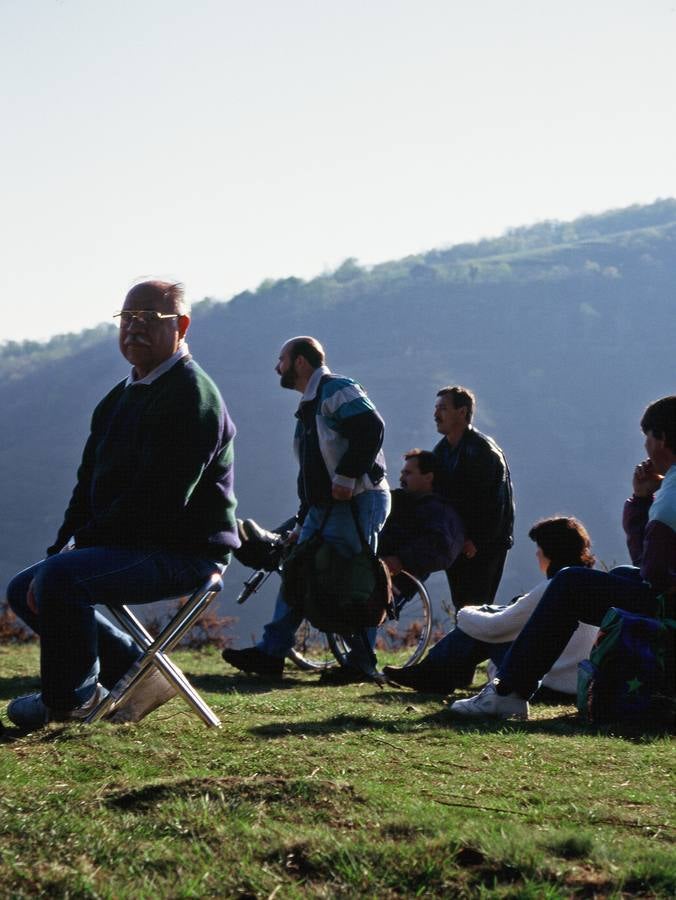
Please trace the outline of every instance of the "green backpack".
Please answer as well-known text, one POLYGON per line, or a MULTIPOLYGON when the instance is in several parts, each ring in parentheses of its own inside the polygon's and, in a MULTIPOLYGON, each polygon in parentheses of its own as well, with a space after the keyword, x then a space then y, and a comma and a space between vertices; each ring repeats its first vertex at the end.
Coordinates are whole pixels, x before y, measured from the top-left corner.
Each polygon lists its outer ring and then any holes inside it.
POLYGON ((330 512, 330 506, 319 530, 307 540, 294 546, 283 565, 282 575, 285 602, 321 631, 348 635, 366 628, 379 626, 391 612, 392 588, 389 570, 371 549, 365 539, 352 504, 352 512, 362 546, 361 552, 347 558, 323 538, 323 529, 330 512))
POLYGON ((596 641, 590 653, 590 659, 578 663, 578 709, 583 718, 592 723, 619 720, 646 725, 669 724, 674 721, 674 638, 676 634, 676 622, 665 614, 665 598, 661 597, 660 609, 658 617, 640 616, 618 608, 611 607, 602 620, 596 641))

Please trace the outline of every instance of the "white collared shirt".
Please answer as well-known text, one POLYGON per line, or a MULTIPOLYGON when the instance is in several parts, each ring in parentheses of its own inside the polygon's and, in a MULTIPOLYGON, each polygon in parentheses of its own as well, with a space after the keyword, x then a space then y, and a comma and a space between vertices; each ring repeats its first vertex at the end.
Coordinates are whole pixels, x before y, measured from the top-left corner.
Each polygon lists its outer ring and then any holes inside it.
POLYGON ((150 372, 144 377, 140 379, 135 378, 135 368, 132 369, 125 383, 125 387, 137 385, 147 385, 151 384, 170 369, 181 359, 189 355, 189 349, 187 344, 184 340, 174 354, 150 372))
POLYGON ((323 365, 314 370, 306 386, 300 402, 301 404, 315 398, 320 379, 325 375, 331 374, 331 370, 327 366, 323 365))

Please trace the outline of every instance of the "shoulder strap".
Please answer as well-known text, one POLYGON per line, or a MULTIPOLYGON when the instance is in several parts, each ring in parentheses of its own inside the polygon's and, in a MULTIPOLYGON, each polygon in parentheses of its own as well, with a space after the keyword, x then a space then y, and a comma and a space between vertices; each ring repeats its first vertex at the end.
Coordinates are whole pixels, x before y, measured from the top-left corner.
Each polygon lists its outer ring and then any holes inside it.
POLYGON ((323 517, 320 525, 318 530, 314 533, 321 536, 323 535, 323 531, 330 515, 334 502, 332 498, 327 506, 323 517))
POLYGON ((362 544, 363 549, 371 555, 375 556, 374 552, 365 538, 357 513, 355 500, 354 497, 350 500, 350 506, 353 518, 358 535, 362 544))

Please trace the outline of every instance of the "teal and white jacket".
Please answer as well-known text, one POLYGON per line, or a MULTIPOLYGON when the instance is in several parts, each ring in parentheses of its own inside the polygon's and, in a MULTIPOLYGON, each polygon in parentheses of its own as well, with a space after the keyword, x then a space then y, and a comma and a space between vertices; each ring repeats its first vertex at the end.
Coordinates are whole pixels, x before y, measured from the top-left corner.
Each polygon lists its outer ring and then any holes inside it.
POLYGON ((298 491, 300 502, 299 521, 302 522, 310 506, 324 505, 330 501, 332 483, 351 488, 355 495, 368 490, 389 491, 385 475, 385 460, 382 448, 384 433, 384 422, 361 386, 353 380, 343 376, 332 374, 325 365, 315 370, 308 383, 296 413, 297 421, 294 438, 294 448, 299 462, 298 491))

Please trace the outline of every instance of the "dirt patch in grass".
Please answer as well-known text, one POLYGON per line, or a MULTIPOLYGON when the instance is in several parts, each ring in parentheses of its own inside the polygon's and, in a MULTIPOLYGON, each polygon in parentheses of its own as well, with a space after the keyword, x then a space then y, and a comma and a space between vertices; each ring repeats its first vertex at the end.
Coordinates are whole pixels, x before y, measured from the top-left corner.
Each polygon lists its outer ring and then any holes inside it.
MULTIPOLYGON (((295 878, 303 879, 307 878, 314 879, 319 875, 320 869, 311 859, 312 849, 307 843, 298 843, 292 845, 287 848, 284 856, 283 865, 284 870, 295 878)), ((276 861, 274 856, 271 856, 271 861, 276 861)))
POLYGON ((285 778, 277 776, 230 777, 207 777, 155 782, 134 788, 116 789, 106 792, 102 798, 108 806, 122 810, 143 811, 155 806, 165 800, 194 799, 206 796, 210 798, 231 803, 236 800, 260 803, 294 803, 319 805, 330 801, 333 806, 339 797, 350 806, 356 802, 363 802, 350 784, 318 779, 285 778))
POLYGON ((575 896, 595 898, 611 895, 615 887, 606 873, 597 870, 590 866, 583 865, 574 867, 565 877, 564 882, 567 888, 575 891, 575 896))
POLYGON ((455 856, 455 860, 456 864, 464 868, 471 868, 480 866, 485 863, 486 858, 482 851, 470 846, 461 846, 455 856))
POLYGON ((380 831, 383 838, 396 841, 415 840, 425 837, 431 837, 436 833, 435 829, 431 826, 420 823, 412 822, 397 821, 384 824, 381 828, 380 831))

